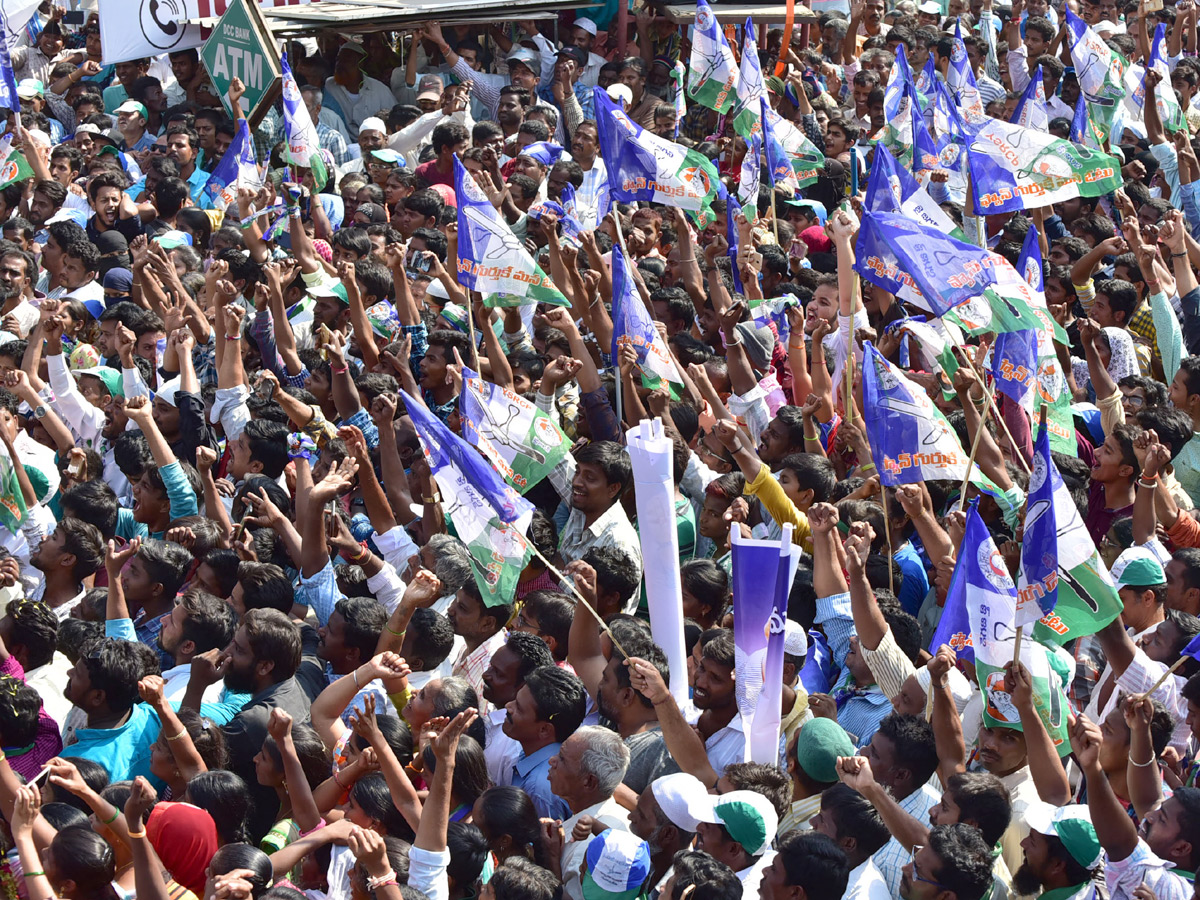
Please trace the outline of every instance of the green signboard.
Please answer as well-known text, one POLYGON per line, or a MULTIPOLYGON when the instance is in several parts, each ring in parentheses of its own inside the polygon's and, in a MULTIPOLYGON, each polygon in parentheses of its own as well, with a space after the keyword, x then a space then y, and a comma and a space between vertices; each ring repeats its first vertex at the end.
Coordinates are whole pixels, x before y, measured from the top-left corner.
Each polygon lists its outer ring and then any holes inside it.
POLYGON ((246 0, 232 0, 202 48, 200 58, 228 112, 234 114, 228 98, 228 87, 235 77, 245 84, 245 93, 239 102, 252 127, 264 115, 274 99, 281 76, 281 66, 277 48, 255 2, 246 0))

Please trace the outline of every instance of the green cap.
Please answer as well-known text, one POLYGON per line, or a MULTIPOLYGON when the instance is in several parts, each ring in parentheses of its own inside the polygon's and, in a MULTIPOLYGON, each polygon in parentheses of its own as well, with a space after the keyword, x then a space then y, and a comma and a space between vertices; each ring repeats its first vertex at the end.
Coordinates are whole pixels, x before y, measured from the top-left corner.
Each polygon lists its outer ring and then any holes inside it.
POLYGON ((347 292, 345 287, 340 280, 331 280, 314 286, 308 287, 308 293, 314 297, 332 297, 337 299, 348 307, 349 304, 347 292))
POLYGON ((1049 836, 1057 837, 1074 860, 1086 869, 1094 869, 1101 860, 1102 848, 1090 817, 1089 806, 1074 804, 1058 807, 1038 800, 1032 802, 1025 811, 1024 818, 1031 830, 1049 836))
POLYGON ((838 782, 837 758, 855 755, 855 747, 848 734, 836 721, 826 718, 813 718, 802 726, 797 735, 797 762, 806 775, 817 782, 824 784, 838 782))
POLYGON ((75 370, 76 379, 83 376, 92 376, 98 378, 104 385, 112 397, 124 396, 122 373, 116 369, 106 366, 100 366, 91 368, 75 370))
POLYGON ((723 825, 732 839, 741 845, 750 856, 759 856, 768 848, 778 829, 778 815, 775 809, 763 794, 750 790, 736 790, 729 793, 698 798, 706 801, 696 814, 700 821, 723 825))
POLYGON ((1166 580, 1165 572, 1162 565, 1154 554, 1145 547, 1130 547, 1121 553, 1111 570, 1111 574, 1118 590, 1125 587, 1145 587, 1165 584, 1166 580))

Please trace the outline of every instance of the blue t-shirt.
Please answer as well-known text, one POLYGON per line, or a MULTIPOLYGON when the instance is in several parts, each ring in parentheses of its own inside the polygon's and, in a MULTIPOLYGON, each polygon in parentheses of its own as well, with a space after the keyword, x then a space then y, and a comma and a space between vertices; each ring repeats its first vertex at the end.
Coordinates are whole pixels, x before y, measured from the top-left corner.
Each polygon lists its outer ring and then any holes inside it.
POLYGON ((166 785, 151 773, 151 747, 158 738, 161 726, 158 716, 148 704, 136 703, 129 718, 121 727, 106 729, 78 728, 75 733, 77 742, 63 749, 63 756, 89 759, 102 765, 110 775, 110 781, 130 780, 139 775, 146 776, 159 791, 166 785))

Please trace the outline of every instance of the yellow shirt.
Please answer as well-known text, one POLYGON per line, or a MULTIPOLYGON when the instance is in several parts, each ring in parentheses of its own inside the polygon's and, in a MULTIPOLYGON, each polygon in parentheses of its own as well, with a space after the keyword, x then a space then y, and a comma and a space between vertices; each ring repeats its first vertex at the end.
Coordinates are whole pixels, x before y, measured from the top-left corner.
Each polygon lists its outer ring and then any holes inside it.
POLYGON ((811 527, 806 515, 798 509, 785 493, 766 465, 760 466, 757 476, 746 484, 744 491, 745 495, 757 497, 774 520, 781 525, 789 524, 793 526, 792 538, 794 543, 799 544, 807 552, 811 553, 813 548, 811 527))

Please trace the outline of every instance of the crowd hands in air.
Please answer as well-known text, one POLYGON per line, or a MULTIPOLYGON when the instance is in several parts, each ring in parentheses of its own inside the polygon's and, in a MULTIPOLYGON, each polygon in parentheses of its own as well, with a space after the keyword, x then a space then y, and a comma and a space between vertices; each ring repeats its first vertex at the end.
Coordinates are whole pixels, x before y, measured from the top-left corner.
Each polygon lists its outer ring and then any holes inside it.
POLYGON ((97 12, 79 30, 47 4, 12 51, 20 113, 9 120, 19 178, 0 188, 0 537, 0 811, 6 821, 0 880, 10 897, 397 900, 824 900, 1189 899, 1200 858, 1200 665, 1192 655, 1200 625, 1200 321, 1197 4, 964 0, 856 0, 793 30, 761 29, 763 91, 789 156, 816 153, 816 177, 790 189, 769 173, 736 212, 748 137, 671 76, 693 63, 699 36, 651 4, 633 11, 623 37, 612 5, 537 21, 308 38, 286 46, 311 130, 305 167, 286 151, 300 112, 277 105, 247 128, 233 81, 230 118, 193 49, 104 66, 97 12), (1117 157, 1121 190, 976 219, 948 170, 927 171, 919 190, 1013 265, 1036 228, 1038 298, 1063 335, 1050 344, 1062 391, 1024 406, 996 383, 1001 328, 962 328, 958 347, 939 318, 860 277, 854 263, 876 153, 913 169, 886 116, 900 47, 922 97, 942 81, 964 103, 960 45, 986 117, 1008 123, 1040 71, 1042 131, 1068 142, 1081 92, 1067 7, 1123 62, 1144 97, 1096 149, 1117 157), (1077 518, 1072 546, 1093 548, 1090 587, 1064 563, 1055 616, 1024 628, 1025 651, 984 669, 979 634, 938 627, 964 603, 1020 581, 1041 407, 1061 399, 1072 435, 1050 455, 1077 518), (734 594, 739 540, 789 535, 802 551, 787 602, 775 751, 752 758, 734 594), (601 153, 611 113, 596 86, 648 142, 702 156, 722 180, 702 209, 623 199, 625 164, 601 153), (518 526, 534 553, 473 539, 445 470, 452 434, 523 493, 533 510, 518 526), (644 542, 625 432, 656 418, 674 449, 671 509, 679 555, 644 542), (897 478, 895 449, 918 454, 917 432, 881 425, 880 364, 922 398, 920 417, 983 476, 897 478), (535 262, 557 298, 481 295, 459 272, 535 262), (650 629, 651 603, 679 604, 688 679, 673 689, 666 637, 650 629), (460 164, 505 252, 488 260, 456 179, 460 164), (491 391, 489 449, 459 401, 491 391), (679 595, 651 597, 642 574, 677 567, 679 595), (253 176, 220 174, 231 152, 249 153, 253 176))

